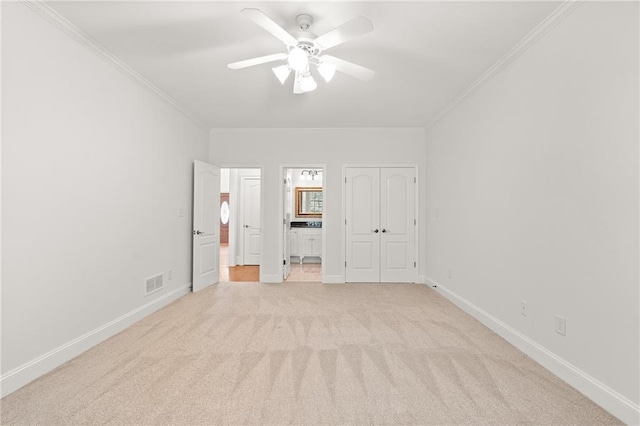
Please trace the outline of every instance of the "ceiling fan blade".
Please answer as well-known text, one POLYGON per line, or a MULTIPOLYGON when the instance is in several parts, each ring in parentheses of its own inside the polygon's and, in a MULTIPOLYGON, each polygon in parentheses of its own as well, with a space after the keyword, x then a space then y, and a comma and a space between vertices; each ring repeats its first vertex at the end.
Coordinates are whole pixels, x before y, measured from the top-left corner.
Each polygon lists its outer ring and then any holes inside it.
POLYGON ((300 85, 300 73, 296 71, 295 74, 294 84, 293 93, 296 94, 300 94, 305 93, 301 90, 300 85))
POLYGON ((324 50, 328 49, 344 42, 354 37, 368 33, 374 29, 372 22, 363 16, 359 16, 352 19, 315 39, 314 43, 319 49, 324 50))
POLYGON ((343 73, 347 74, 364 81, 370 80, 375 75, 374 71, 362 66, 328 55, 324 55, 320 57, 321 61, 329 63, 335 65, 337 70, 343 73))
POLYGON ((227 64, 228 68, 236 70, 252 66, 285 59, 289 56, 285 53, 274 54, 250 59, 227 64))
POLYGON ((261 11, 259 9, 245 8, 240 12, 244 15, 248 17, 261 27, 283 42, 288 46, 296 46, 298 42, 295 38, 261 11))

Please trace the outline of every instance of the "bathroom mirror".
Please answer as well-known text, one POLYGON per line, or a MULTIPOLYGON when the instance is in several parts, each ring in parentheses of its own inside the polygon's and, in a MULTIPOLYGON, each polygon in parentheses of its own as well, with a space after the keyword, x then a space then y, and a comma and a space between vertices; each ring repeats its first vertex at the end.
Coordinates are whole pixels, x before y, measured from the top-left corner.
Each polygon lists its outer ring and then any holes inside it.
POLYGON ((323 196, 322 187, 295 187, 295 201, 296 217, 303 218, 318 218, 322 217, 323 207, 323 196))

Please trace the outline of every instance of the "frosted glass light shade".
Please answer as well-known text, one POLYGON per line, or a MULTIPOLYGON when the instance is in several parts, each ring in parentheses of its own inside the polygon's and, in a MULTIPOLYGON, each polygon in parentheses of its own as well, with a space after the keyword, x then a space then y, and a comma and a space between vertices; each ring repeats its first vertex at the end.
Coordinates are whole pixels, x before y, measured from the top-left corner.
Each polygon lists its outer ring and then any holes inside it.
POLYGON ((309 72, 308 74, 303 75, 300 80, 300 88, 303 92, 307 92, 315 90, 317 88, 317 84, 309 72))
POLYGON ((272 70, 278 79, 281 83, 283 85, 291 73, 291 69, 289 65, 283 65, 276 67, 272 68, 272 70))
POLYGON ((336 67, 335 65, 324 62, 323 62, 318 65, 318 70, 319 72, 326 82, 329 82, 334 76, 336 71, 336 67))
POLYGON ((294 47, 289 53, 288 59, 288 63, 290 67, 294 70, 298 72, 304 72, 307 68, 309 63, 309 59, 307 53, 302 49, 298 47, 294 47))

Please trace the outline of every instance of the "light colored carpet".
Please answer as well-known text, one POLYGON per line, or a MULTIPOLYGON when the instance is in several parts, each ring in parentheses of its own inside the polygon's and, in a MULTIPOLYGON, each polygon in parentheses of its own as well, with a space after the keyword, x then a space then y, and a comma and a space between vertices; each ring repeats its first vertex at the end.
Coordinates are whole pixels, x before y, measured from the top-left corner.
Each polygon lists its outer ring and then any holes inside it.
POLYGON ((619 424, 619 421, 426 286, 409 284, 370 284, 326 285, 315 283, 256 284, 252 283, 222 283, 196 294, 188 295, 2 400, 2 424, 176 424, 537 424, 619 424))

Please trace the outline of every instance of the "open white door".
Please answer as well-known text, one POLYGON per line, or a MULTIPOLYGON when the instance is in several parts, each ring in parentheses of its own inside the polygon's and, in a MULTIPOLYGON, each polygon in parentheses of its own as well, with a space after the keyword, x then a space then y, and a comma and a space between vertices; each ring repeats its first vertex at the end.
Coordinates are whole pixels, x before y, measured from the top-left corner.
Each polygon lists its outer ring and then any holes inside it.
POLYGON ((261 177, 243 177, 241 190, 243 199, 243 207, 244 255, 244 265, 260 265, 261 257, 261 211, 260 207, 261 181, 261 177))
POLYGON ((290 258, 290 243, 291 233, 290 229, 291 215, 289 211, 291 204, 291 188, 290 181, 285 170, 283 181, 283 212, 284 216, 283 225, 284 223, 283 232, 283 280, 287 279, 291 271, 290 258))
POLYGON ((193 251, 192 288, 194 292, 201 290, 219 281, 219 227, 220 171, 218 167, 196 160, 194 164, 193 240, 193 251))

